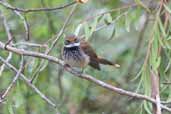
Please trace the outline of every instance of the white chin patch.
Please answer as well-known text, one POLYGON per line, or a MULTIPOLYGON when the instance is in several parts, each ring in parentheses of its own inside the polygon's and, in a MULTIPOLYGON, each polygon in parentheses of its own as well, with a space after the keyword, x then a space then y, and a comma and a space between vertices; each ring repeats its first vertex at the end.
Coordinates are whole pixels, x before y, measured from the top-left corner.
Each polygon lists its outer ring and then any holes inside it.
POLYGON ((67 45, 64 45, 64 47, 69 48, 73 47, 80 46, 80 42, 71 44, 67 45))

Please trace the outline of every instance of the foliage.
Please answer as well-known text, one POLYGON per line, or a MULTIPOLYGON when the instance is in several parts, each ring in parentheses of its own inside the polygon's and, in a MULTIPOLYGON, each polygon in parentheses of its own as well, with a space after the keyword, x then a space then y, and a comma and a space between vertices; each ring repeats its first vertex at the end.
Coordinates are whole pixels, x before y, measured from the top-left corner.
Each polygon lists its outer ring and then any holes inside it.
MULTIPOLYGON (((121 68, 114 68, 110 66, 105 66, 101 65, 101 71, 98 71, 89 67, 85 68, 86 73, 91 75, 112 85, 116 86, 135 92, 150 96, 153 90, 152 85, 151 72, 154 71, 160 78, 160 82, 159 86, 160 90, 160 100, 167 102, 171 100, 171 94, 170 90, 171 78, 170 70, 171 60, 170 62, 171 50, 170 42, 171 36, 171 3, 165 1, 168 0, 154 1, 152 3, 155 7, 151 6, 151 2, 136 0, 90 0, 84 4, 78 3, 64 31, 64 34, 61 34, 55 46, 49 53, 49 54, 58 58, 61 58, 61 51, 63 44, 64 38, 67 34, 74 33, 80 36, 85 36, 86 40, 88 40, 99 55, 108 59, 121 65, 121 68)), ((92 83, 73 76, 69 73, 61 71, 61 66, 38 58, 24 56, 24 63, 25 63, 23 72, 27 78, 32 79, 35 75, 36 77, 33 83, 40 91, 57 104, 57 109, 51 106, 21 80, 17 80, 17 82, 8 95, 4 102, 0 104, 0 113, 5 114, 55 114, 59 112, 62 114, 135 114, 152 114, 153 108, 152 103, 145 101, 137 101, 136 99, 122 96, 98 86, 92 83)), ((14 38, 12 47, 44 53, 53 45, 54 39, 58 37, 59 32, 69 15, 74 5, 62 9, 50 11, 26 12, 20 12, 23 18, 13 11, 0 4, 0 13, 4 14, 8 25, 11 30, 14 38), (24 25, 25 21, 29 26, 29 32, 24 25), (26 42, 27 36, 28 31, 30 40, 26 42)), ((51 8, 72 2, 71 0, 28 0, 18 0, 16 1, 10 0, 5 1, 15 7, 27 9, 46 7, 51 8)), ((0 93, 2 94, 9 85, 16 74, 7 67, 5 67, 4 70, 0 71, 0 93)), ((3 24, 3 19, 1 16, 0 25, 0 41, 4 43, 8 41, 8 35, 3 24)), ((17 54, 13 53, 9 62, 19 69, 20 67, 21 56, 17 54)), ((10 52, 0 49, 0 57, 7 58, 10 52)), ((4 63, 0 61, 0 69, 4 63)), ((169 114, 169 113, 163 110, 163 114, 169 114)))

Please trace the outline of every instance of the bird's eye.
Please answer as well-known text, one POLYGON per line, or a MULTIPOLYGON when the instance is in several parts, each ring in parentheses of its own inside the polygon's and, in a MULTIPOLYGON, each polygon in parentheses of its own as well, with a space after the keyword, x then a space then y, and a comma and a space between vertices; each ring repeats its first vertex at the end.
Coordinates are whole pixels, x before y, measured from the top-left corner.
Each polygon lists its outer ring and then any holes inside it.
POLYGON ((77 39, 75 39, 74 42, 78 43, 80 41, 77 39))
POLYGON ((65 40, 64 44, 65 42, 65 45, 68 45, 70 42, 67 40, 65 40))

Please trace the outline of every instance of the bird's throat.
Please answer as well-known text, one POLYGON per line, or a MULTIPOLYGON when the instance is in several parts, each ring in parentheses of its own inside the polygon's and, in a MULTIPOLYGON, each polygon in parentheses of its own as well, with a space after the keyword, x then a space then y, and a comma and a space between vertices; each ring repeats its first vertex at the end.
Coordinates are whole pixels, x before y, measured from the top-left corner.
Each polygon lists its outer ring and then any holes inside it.
POLYGON ((64 47, 64 50, 67 51, 75 51, 80 50, 80 47, 78 46, 75 46, 71 47, 64 47))
POLYGON ((64 45, 65 48, 69 48, 78 47, 80 46, 80 42, 76 43, 75 43, 64 45))

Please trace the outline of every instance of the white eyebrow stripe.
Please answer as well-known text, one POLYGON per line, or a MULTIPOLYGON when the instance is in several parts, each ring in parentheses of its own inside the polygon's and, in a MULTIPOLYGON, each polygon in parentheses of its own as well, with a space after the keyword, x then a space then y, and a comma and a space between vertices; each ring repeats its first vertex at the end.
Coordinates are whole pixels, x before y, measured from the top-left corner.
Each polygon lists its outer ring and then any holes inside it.
POLYGON ((69 48, 77 46, 80 46, 80 42, 71 44, 67 45, 64 45, 64 47, 69 48))

